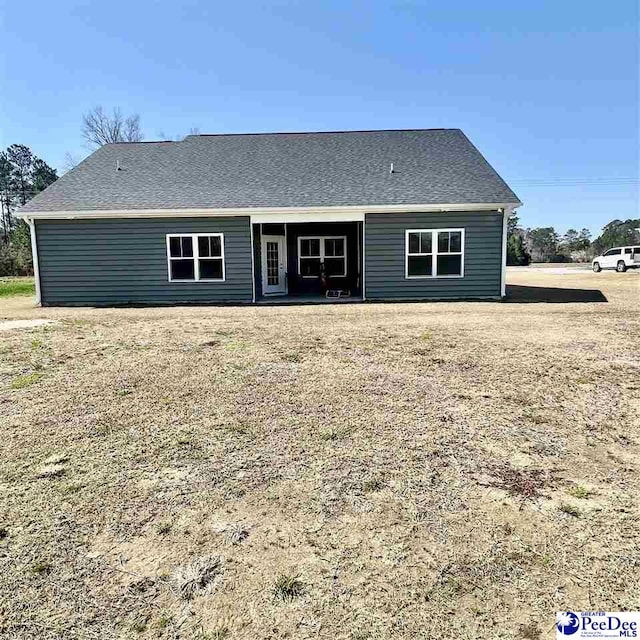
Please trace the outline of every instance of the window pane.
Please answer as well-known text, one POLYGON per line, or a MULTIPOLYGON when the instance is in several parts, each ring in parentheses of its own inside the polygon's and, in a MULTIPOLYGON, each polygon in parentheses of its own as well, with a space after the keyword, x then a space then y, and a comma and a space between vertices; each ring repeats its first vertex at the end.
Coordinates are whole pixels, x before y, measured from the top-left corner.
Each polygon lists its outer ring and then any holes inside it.
POLYGON ((334 240, 333 240, 335 251, 333 254, 335 256, 344 256, 345 254, 344 241, 343 239, 336 239, 334 240))
POLYGON ((325 260, 325 271, 327 276, 345 276, 345 258, 329 258, 325 260))
POLYGON ((211 256, 222 256, 222 238, 219 236, 211 236, 210 239, 211 256))
POLYGON ((189 259, 170 260, 171 274, 171 278, 174 280, 192 280, 195 278, 194 267, 194 260, 189 259))
POLYGON ((431 256, 408 256, 408 276, 428 276, 432 274, 432 260, 431 256))
POLYGON ((316 277, 320 275, 320 258, 309 258, 305 259, 300 259, 300 275, 303 276, 316 276, 316 277))
POLYGON ((172 237, 169 239, 170 255, 172 257, 181 257, 181 243, 179 237, 172 237))
POLYGON ((326 239, 324 248, 325 250, 325 256, 333 257, 337 257, 344 256, 344 239, 326 239))
POLYGON ((420 234, 414 233, 409 233, 409 242, 408 253, 420 253, 420 234))
POLYGON ((305 239, 301 240, 301 256, 320 256, 320 240, 316 238, 314 239, 305 239))
POLYGON ((450 252, 461 252, 461 232, 450 232, 450 252))
POLYGON ((438 232, 438 252, 442 252, 449 253, 449 232, 438 232))
POLYGON ((462 257, 459 255, 439 255, 437 258, 437 276, 452 275, 461 275, 461 271, 462 257))
POLYGON ((208 257, 211 255, 210 250, 210 246, 209 237, 198 237, 198 248, 199 256, 204 257, 208 257))
POLYGON ((182 251, 182 257, 193 257, 193 242, 191 237, 184 236, 181 237, 182 251))
POLYGON ((428 232, 420 234, 421 241, 420 242, 421 249, 421 253, 432 253, 432 236, 431 232, 428 232))
POLYGON ((208 259, 202 260, 202 258, 199 262, 200 279, 222 279, 223 276, 222 271, 222 259, 208 259))
POLYGON ((221 238, 218 236, 198 236, 198 249, 200 257, 214 257, 222 255, 221 248, 221 238))

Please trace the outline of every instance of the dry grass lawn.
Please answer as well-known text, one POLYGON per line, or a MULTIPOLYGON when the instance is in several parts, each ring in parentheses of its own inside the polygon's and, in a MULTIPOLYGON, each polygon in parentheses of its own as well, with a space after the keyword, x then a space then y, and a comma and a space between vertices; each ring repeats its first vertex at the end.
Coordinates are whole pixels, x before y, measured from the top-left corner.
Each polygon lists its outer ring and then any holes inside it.
POLYGON ((0 299, 0 319, 49 318, 57 321, 44 327, 0 332, 0 638, 137 638, 268 639, 550 638, 556 610, 638 610, 640 598, 640 277, 633 273, 550 275, 537 270, 509 273, 513 285, 601 290, 608 302, 538 304, 490 303, 375 304, 300 307, 113 309, 34 309, 25 296, 0 299))

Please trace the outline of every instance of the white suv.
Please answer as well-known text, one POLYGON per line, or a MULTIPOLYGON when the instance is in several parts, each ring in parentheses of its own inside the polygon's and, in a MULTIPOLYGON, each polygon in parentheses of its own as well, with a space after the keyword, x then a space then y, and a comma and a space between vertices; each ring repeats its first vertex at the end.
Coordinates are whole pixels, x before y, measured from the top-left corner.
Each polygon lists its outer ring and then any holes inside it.
POLYGON ((614 269, 618 272, 623 273, 629 268, 640 268, 640 246, 630 246, 626 247, 618 247, 610 249, 601 255, 594 258, 592 262, 592 267, 594 272, 599 272, 603 269, 614 269))

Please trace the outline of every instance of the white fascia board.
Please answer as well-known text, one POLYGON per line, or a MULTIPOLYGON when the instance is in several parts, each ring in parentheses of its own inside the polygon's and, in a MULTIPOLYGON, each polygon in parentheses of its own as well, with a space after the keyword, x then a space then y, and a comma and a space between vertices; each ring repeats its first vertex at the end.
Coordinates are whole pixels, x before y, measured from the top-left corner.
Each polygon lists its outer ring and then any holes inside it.
POLYGON ((508 207, 517 208, 521 203, 462 203, 381 205, 295 207, 239 208, 169 209, 138 209, 75 211, 33 211, 16 214, 18 218, 45 219, 87 219, 120 218, 211 217, 250 216, 254 221, 267 222, 284 222, 284 216, 303 215, 302 221, 311 221, 311 216, 316 216, 323 221, 331 221, 330 215, 336 216, 335 221, 345 220, 362 221, 366 213, 393 213, 475 211, 494 211, 508 207))
POLYGON ((329 211, 323 212, 316 209, 312 211, 301 213, 290 212, 276 213, 251 213, 251 223, 261 223, 265 224, 274 223, 294 223, 317 222, 355 222, 364 221, 364 213, 357 211, 329 211))

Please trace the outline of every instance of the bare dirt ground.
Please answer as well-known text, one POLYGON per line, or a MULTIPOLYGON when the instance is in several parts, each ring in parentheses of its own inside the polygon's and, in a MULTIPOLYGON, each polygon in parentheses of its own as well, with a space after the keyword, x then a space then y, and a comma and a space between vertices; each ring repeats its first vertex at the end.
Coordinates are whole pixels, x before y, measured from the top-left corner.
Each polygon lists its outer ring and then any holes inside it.
POLYGON ((308 307, 116 309, 34 309, 27 296, 0 300, 0 320, 54 319, 51 325, 0 333, 0 637, 13 638, 403 639, 414 638, 552 638, 556 610, 638 610, 640 597, 640 280, 635 274, 509 272, 513 303, 364 304, 308 307))

